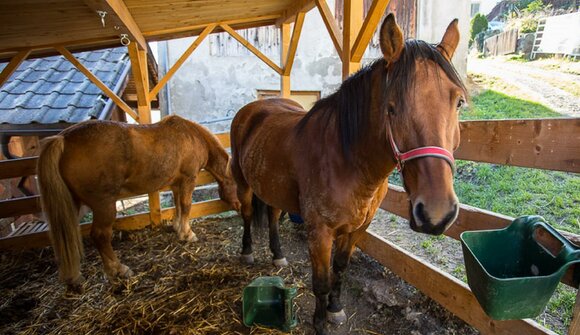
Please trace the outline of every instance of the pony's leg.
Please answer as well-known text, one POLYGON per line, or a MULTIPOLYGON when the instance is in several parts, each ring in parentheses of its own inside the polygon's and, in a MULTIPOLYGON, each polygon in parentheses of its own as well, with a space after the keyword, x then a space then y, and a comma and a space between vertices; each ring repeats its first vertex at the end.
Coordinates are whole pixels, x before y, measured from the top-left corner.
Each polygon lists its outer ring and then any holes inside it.
POLYGON ((181 225, 181 207, 180 196, 179 187, 175 186, 172 186, 171 189, 173 194, 173 198, 175 209, 175 213, 172 221, 172 225, 175 232, 179 234, 180 229, 181 225))
POLYGON ((281 250, 280 240, 279 235, 279 220, 282 210, 278 209, 268 206, 269 232, 269 246, 271 251, 273 255, 273 264, 278 267, 284 267, 288 265, 288 263, 281 250))
POLYGON ((314 225, 314 229, 309 234, 308 242, 309 246, 309 251, 312 267, 312 271, 313 291, 316 298, 316 306, 313 321, 314 328, 317 335, 327 334, 324 328, 326 320, 328 303, 328 298, 331 287, 330 277, 331 279, 330 266, 333 237, 329 229, 324 225, 314 225))
POLYGON ((329 303, 327 313, 327 319, 330 323, 337 324, 341 324, 345 322, 347 318, 340 300, 342 283, 345 271, 347 268, 355 245, 353 241, 353 236, 356 232, 355 233, 345 234, 338 237, 336 241, 335 251, 333 261, 333 269, 332 286, 329 298, 329 303))
POLYGON ((179 195, 178 202, 180 203, 179 208, 179 212, 178 216, 179 220, 178 225, 179 225, 177 230, 179 239, 183 241, 194 242, 198 240, 196 236, 191 229, 189 222, 189 213, 191 208, 192 202, 192 194, 195 187, 195 180, 186 180, 179 185, 179 195))
POLYGON ((111 245, 112 235, 112 227, 116 214, 115 201, 106 201, 97 206, 93 206, 93 222, 90 235, 100 255, 103 262, 104 270, 109 280, 114 281, 116 278, 121 277, 127 278, 133 275, 132 271, 125 265, 120 263, 111 245))
POLYGON ((242 245, 241 262, 248 264, 253 264, 254 262, 252 246, 252 242, 251 227, 253 220, 253 212, 252 199, 253 193, 251 189, 242 185, 238 184, 238 198, 241 204, 241 213, 244 223, 244 228, 242 240, 242 245))

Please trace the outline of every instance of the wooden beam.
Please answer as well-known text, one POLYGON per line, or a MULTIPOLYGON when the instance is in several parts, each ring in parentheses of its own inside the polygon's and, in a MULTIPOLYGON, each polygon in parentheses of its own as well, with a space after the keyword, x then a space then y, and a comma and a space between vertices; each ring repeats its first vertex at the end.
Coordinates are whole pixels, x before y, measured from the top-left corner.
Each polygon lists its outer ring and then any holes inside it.
MULTIPOLYGON (((444 234, 459 241, 461 232, 473 230, 501 229, 510 225, 514 218, 500 214, 463 204, 461 204, 459 214, 456 221, 444 234)), ((389 184, 389 190, 385 198, 382 202, 380 208, 409 220, 410 210, 407 193, 401 187, 389 184)), ((569 286, 576 287, 573 276, 574 267, 578 265, 572 265, 566 273, 561 281, 569 286)), ((559 232, 573 243, 580 246, 580 236, 563 231, 559 232)))
POLYGON ((157 85, 153 88, 149 94, 149 99, 153 99, 172 77, 175 73, 183 64, 193 52, 201 43, 215 28, 217 24, 211 24, 207 26, 197 38, 188 48, 169 70, 162 79, 158 81, 157 85))
POLYGON ((9 199, 5 200, 0 200, 0 218, 6 218, 13 217, 41 212, 40 196, 36 195, 22 198, 9 199))
POLYGON ((327 30, 329 33, 334 46, 337 53, 342 60, 343 54, 343 44, 342 33, 337 23, 335 18, 330 9, 326 1, 327 0, 316 0, 316 4, 325 25, 327 30))
MULTIPOLYGON (((289 23, 284 23, 280 25, 281 37, 281 43, 280 58, 280 62, 285 69, 286 66, 285 62, 288 58, 288 53, 290 45, 291 35, 291 30, 290 32, 291 24, 289 23)), ((291 86, 290 75, 283 74, 281 75, 280 92, 280 96, 284 98, 290 98, 291 92, 291 86)))
POLYGON ((363 0, 344 0, 344 13, 343 36, 343 49, 342 60, 343 68, 342 72, 343 80, 360 68, 360 62, 353 62, 350 57, 355 38, 357 36, 361 26, 363 13, 363 0))
POLYGON ((580 289, 579 289, 576 296, 576 300, 572 315, 572 320, 569 329, 568 334, 580 334, 580 289))
MULTIPOLYGON (((122 28, 116 34, 127 33, 132 41, 136 42, 141 50, 147 50, 147 43, 139 27, 125 4, 123 0, 83 0, 93 11, 105 11, 107 14, 104 19, 106 24, 105 27, 114 31, 115 26, 122 28)), ((95 14, 95 19, 98 20, 97 14, 95 14)))
POLYGON ((367 47, 388 5, 391 0, 373 0, 373 1, 358 35, 351 50, 350 59, 353 62, 360 62, 367 47))
POLYGON ((129 44, 127 47, 131 63, 131 68, 137 96, 137 105, 139 117, 139 123, 144 124, 150 124, 152 120, 151 115, 149 88, 149 78, 147 64, 147 50, 140 50, 137 44, 129 44))
POLYGON ((55 49, 59 52, 80 71, 99 88, 121 108, 124 112, 128 114, 134 119, 138 122, 139 118, 138 115, 120 98, 89 70, 76 59, 65 47, 61 46, 56 46, 55 49))
POLYGON ((17 178, 25 176, 35 175, 36 171, 37 157, 25 157, 27 158, 22 158, 6 160, 0 160, 0 180, 2 179, 17 178))
POLYGON ((247 49, 253 53, 260 59, 275 71, 282 76, 283 70, 255 47, 240 35, 227 24, 220 24, 220 27, 230 34, 231 36, 247 48, 247 49))
POLYGON ((19 52, 13 57, 12 57, 10 61, 7 65, 0 73, 0 88, 4 84, 17 69, 20 64, 26 59, 32 50, 31 49, 27 49, 19 52))
POLYGON ((280 26, 285 23, 292 23, 296 19, 296 15, 300 12, 307 12, 315 7, 315 0, 298 0, 294 1, 292 6, 285 10, 278 20, 277 20, 275 25, 280 26))
POLYGON ((297 13, 292 34, 292 37, 288 49, 287 57, 282 65, 284 66, 283 73, 284 76, 290 76, 294 60, 304 21, 305 15, 305 11, 297 13))
POLYGON ((455 158, 490 163, 580 173, 580 118, 562 119, 495 120, 469 121, 460 122, 461 136, 461 143, 455 154, 455 158))
POLYGON ((214 134, 220 142, 224 148, 228 148, 231 147, 230 137, 230 133, 228 132, 222 132, 224 133, 220 133, 214 134))
POLYGON ((517 320, 501 321, 493 320, 487 316, 466 284, 390 242, 368 231, 357 246, 364 252, 379 262, 391 271, 457 316, 477 329, 483 334, 537 335, 556 334, 531 320, 517 320))

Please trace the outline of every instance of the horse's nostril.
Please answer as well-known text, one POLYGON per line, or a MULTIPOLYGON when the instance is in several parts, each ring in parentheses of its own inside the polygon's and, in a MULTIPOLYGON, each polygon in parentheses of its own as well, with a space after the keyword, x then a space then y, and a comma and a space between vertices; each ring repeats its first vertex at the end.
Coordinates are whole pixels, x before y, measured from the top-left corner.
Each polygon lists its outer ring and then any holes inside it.
POLYGON ((419 202, 415 205, 414 210, 414 214, 416 221, 417 226, 420 226, 424 224, 429 224, 430 222, 429 218, 425 210, 424 204, 421 202, 419 202))

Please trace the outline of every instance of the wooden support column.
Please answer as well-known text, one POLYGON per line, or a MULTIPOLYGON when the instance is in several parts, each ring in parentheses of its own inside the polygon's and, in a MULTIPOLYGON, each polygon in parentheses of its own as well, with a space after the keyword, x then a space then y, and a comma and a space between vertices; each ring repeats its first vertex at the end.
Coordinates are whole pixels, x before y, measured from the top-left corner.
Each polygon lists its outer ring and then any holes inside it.
POLYGON ((343 35, 343 51, 342 55, 343 71, 342 70, 343 79, 345 79, 351 74, 357 71, 360 66, 360 61, 354 63, 351 59, 351 51, 362 24, 363 10, 363 0, 344 0, 344 12, 343 35))
POLYGON ((21 63, 27 58, 31 51, 31 49, 27 49, 19 52, 12 58, 8 64, 0 73, 0 87, 5 83, 16 70, 21 63))
POLYGON ((571 324, 569 329, 568 334, 580 334, 580 287, 578 287, 575 306, 573 311, 571 324))
MULTIPOLYGON (((281 35, 281 41, 280 62, 284 68, 285 67, 289 49, 291 36, 291 23, 284 23, 280 25, 281 35)), ((281 77, 280 90, 280 97, 285 98, 290 98, 291 92, 290 79, 290 75, 286 75, 282 72, 281 77)))
POLYGON ((373 1, 366 17, 352 48, 350 58, 354 62, 360 62, 367 47, 376 29, 378 24, 386 9, 390 1, 391 0, 373 0, 373 1))
MULTIPOLYGON (((131 62, 132 72, 136 87, 138 111, 141 124, 147 124, 151 123, 151 108, 149 90, 149 79, 147 63, 147 50, 142 50, 136 43, 132 43, 127 46, 131 62)), ((154 226, 161 224, 161 216, 160 195, 159 191, 148 194, 149 202, 150 220, 154 226)))

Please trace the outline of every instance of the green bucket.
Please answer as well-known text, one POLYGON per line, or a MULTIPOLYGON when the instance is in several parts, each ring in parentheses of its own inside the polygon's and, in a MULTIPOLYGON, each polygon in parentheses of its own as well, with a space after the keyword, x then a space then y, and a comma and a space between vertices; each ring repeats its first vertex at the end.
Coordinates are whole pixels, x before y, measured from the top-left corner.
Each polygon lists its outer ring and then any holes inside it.
POLYGON ((249 327, 255 324, 267 327, 274 328, 287 332, 297 325, 297 321, 294 308, 293 300, 297 294, 297 289, 293 287, 284 287, 283 279, 279 277, 259 277, 254 280, 244 289, 243 296, 243 321, 245 325, 249 327))
POLYGON ((479 231, 466 231, 461 234, 461 239, 467 275, 468 284, 484 311, 493 319, 499 320, 520 319, 535 317, 543 311, 561 278, 571 264, 580 262, 580 250, 560 234, 541 217, 537 216, 524 216, 514 220, 506 229, 479 231), (536 229, 544 229, 562 244, 562 250, 555 256, 536 240, 536 229))

